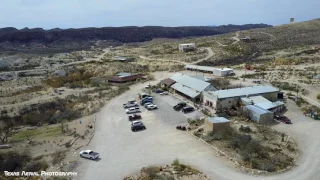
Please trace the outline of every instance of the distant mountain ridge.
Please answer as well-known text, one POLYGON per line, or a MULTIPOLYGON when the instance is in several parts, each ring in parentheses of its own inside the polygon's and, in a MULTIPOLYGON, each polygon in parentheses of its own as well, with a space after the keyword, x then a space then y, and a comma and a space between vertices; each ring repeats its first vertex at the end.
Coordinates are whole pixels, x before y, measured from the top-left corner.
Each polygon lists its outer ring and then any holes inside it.
POLYGON ((41 28, 36 28, 32 29, 26 28, 20 30, 10 27, 0 29, 0 51, 25 50, 42 50, 46 49, 63 50, 83 49, 88 48, 99 43, 100 46, 121 45, 125 43, 149 41, 155 38, 178 38, 214 35, 249 29, 272 27, 271 25, 263 24, 246 24, 244 25, 226 25, 214 27, 206 26, 167 27, 153 26, 135 27, 137 26, 117 27, 90 28, 70 29, 61 29, 57 28, 49 30, 45 30, 41 28))

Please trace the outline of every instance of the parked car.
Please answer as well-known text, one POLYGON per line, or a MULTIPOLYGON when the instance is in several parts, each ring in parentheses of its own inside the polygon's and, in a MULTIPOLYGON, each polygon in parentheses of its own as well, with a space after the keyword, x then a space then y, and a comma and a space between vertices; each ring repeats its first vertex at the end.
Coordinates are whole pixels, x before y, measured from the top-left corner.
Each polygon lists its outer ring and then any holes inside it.
POLYGON ((153 104, 153 102, 146 102, 144 105, 145 108, 147 108, 147 106, 153 104))
POLYGON ((153 87, 149 84, 144 87, 147 89, 153 87))
POLYGON ((182 108, 182 112, 186 114, 187 113, 195 111, 194 110, 194 108, 190 106, 182 108))
POLYGON ((159 89, 155 89, 154 92, 157 93, 163 93, 164 91, 159 89))
POLYGON ((291 120, 285 116, 281 115, 275 115, 275 119, 286 124, 292 124, 291 120))
POLYGON ((141 99, 148 97, 152 97, 150 95, 146 94, 142 94, 141 97, 141 99))
POLYGON ((131 107, 133 108, 126 109, 126 113, 129 114, 141 112, 139 107, 131 107))
POLYGON ((95 152, 91 150, 85 150, 80 152, 80 157, 81 157, 93 160, 98 158, 99 157, 99 153, 95 152))
POLYGON ((179 103, 173 107, 174 110, 179 111, 188 104, 184 103, 186 102, 181 102, 179 103))
POLYGON ((168 95, 168 93, 169 92, 165 91, 161 93, 159 94, 161 95, 168 95))
POLYGON ((130 115, 128 117, 129 121, 138 120, 136 119, 141 119, 142 118, 141 115, 135 114, 130 115))
POLYGON ((147 105, 147 109, 150 110, 152 110, 157 109, 157 105, 153 104, 149 104, 151 105, 147 105))
POLYGON ((132 121, 131 128, 132 131, 137 131, 146 129, 145 125, 140 121, 132 121))
POLYGON ((144 106, 146 103, 153 103, 153 100, 144 100, 146 101, 141 101, 141 103, 140 104, 144 106))
POLYGON ((129 108, 138 106, 138 103, 135 101, 129 101, 128 103, 124 104, 123 105, 124 108, 129 108))
POLYGON ((140 103, 142 105, 143 105, 148 102, 153 102, 153 98, 152 97, 148 97, 143 99, 142 99, 140 103))
POLYGON ((146 97, 141 99, 141 101, 149 100, 153 100, 153 97, 149 96, 146 97))

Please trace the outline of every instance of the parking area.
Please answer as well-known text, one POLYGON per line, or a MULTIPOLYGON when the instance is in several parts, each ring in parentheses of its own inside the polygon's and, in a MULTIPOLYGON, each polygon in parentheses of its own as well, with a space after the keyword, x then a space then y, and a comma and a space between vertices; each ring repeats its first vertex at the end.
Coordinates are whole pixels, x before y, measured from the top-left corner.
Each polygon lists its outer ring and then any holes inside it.
MULTIPOLYGON (((159 114, 161 114, 161 112, 165 114, 166 113, 170 113, 171 118, 172 117, 176 116, 176 113, 181 114, 187 119, 190 118, 194 119, 195 118, 199 118, 203 116, 204 115, 200 112, 196 110, 192 112, 188 113, 185 114, 180 111, 175 111, 172 107, 176 105, 181 102, 184 102, 179 99, 171 95, 160 95, 156 94, 154 95, 156 102, 155 100, 155 104, 159 103, 163 109, 163 110, 159 108, 159 114)), ((158 116, 161 117, 161 116, 162 115, 158 116)))
MULTIPOLYGON (((195 112, 188 114, 173 110, 173 105, 180 101, 170 96, 161 96, 157 94, 153 94, 154 98, 154 102, 158 107, 158 109, 149 111, 140 105, 142 120, 147 129, 133 133, 130 128, 131 124, 125 111, 122 104, 137 97, 137 95, 141 90, 141 85, 130 89, 132 90, 110 101, 97 116, 96 130, 95 135, 88 147, 84 147, 79 150, 90 149, 100 153, 101 160, 91 161, 79 158, 80 165, 77 168, 78 175, 76 179, 91 179, 92 176, 96 179, 111 179, 120 180, 125 176, 138 171, 143 167, 151 165, 164 164, 170 163, 177 158, 190 163, 198 159, 203 159, 209 163, 213 161, 219 161, 219 167, 224 166, 223 161, 213 155, 214 153, 211 148, 189 135, 185 132, 176 130, 175 126, 179 124, 187 123, 187 118, 198 116, 200 113, 195 112), (210 157, 208 158, 200 158, 202 157, 210 157), (108 178, 105 178, 107 174, 108 178)), ((201 165, 208 166, 203 163, 195 163, 194 166, 201 165)))
POLYGON ((181 101, 170 95, 162 96, 153 93, 154 99, 154 103, 158 106, 159 110, 149 111, 140 106, 141 110, 142 121, 145 125, 147 129, 137 132, 132 132, 130 128, 130 122, 122 104, 127 102, 128 100, 137 99, 137 95, 146 84, 140 84, 135 86, 131 87, 129 91, 111 100, 101 111, 97 116, 97 121, 95 127, 95 135, 88 147, 84 147, 78 150, 91 149, 100 153, 101 160, 93 161, 79 158, 79 165, 76 169, 78 176, 74 179, 95 179, 99 180, 110 179, 119 180, 128 175, 137 173, 144 166, 170 164, 173 160, 177 158, 182 162, 193 166, 206 174, 213 179, 229 180, 238 179, 254 180, 259 179, 277 180, 284 179, 318 179, 319 167, 314 165, 320 164, 320 160, 314 157, 320 156, 319 148, 320 144, 318 139, 319 133, 319 123, 302 115, 292 102, 287 103, 289 111, 284 114, 294 121, 292 125, 281 124, 275 125, 275 129, 288 134, 296 140, 301 148, 301 158, 295 163, 299 166, 293 168, 293 170, 276 176, 262 176, 260 177, 243 174, 239 169, 235 169, 233 164, 222 157, 217 157, 216 153, 213 149, 202 142, 194 138, 185 132, 176 130, 175 126, 179 124, 186 123, 187 117, 196 117, 202 113, 194 112, 186 115, 180 112, 174 111, 172 106, 181 101))

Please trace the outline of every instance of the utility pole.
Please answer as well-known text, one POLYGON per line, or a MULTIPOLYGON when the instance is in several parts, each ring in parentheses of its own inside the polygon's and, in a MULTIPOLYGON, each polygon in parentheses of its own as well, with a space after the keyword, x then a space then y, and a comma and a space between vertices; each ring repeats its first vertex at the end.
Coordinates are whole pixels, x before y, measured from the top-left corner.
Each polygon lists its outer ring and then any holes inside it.
POLYGON ((245 72, 243 80, 245 83, 246 71, 246 64, 244 68, 245 72))

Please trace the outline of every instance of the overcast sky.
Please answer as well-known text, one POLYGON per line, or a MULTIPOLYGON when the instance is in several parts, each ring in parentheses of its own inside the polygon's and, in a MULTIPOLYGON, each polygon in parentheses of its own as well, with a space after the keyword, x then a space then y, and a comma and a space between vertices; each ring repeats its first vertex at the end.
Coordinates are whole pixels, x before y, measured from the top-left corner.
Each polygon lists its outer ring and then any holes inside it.
POLYGON ((275 25, 283 24, 288 22, 290 17, 294 17, 298 21, 303 21, 318 18, 320 17, 320 0, 0 0, 0 27, 15 27, 20 29, 26 27, 32 28, 39 27, 49 29, 58 27, 63 28, 97 27, 114 26, 144 26, 148 25, 171 26, 186 26, 209 25, 237 24, 260 23, 275 25))

